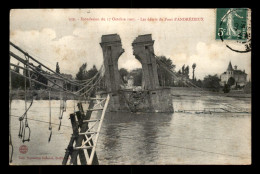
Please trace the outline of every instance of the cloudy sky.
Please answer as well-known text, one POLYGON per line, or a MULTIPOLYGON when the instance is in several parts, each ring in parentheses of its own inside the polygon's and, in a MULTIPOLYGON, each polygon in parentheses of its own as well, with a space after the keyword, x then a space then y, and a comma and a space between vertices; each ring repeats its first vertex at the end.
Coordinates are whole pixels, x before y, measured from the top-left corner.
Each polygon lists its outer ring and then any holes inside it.
POLYGON ((99 68, 103 61, 103 56, 100 44, 102 35, 116 33, 121 36, 122 46, 125 51, 119 59, 119 68, 125 68, 129 70, 140 67, 142 65, 134 58, 131 44, 137 35, 148 34, 152 34, 153 41, 155 39, 154 49, 157 56, 163 55, 171 59, 176 66, 176 70, 179 70, 183 64, 188 65, 191 67, 193 63, 197 64, 195 75, 198 79, 203 79, 205 75, 212 74, 217 74, 219 75, 225 71, 230 60, 233 66, 237 65, 238 69, 245 70, 247 74, 251 75, 251 53, 237 53, 228 49, 223 42, 215 39, 216 21, 215 9, 130 9, 55 9, 44 9, 16 10, 10 11, 10 40, 25 50, 34 57, 54 70, 58 61, 62 73, 68 73, 75 76, 79 68, 83 63, 87 62, 89 70, 94 64, 99 68), (152 18, 165 18, 170 19, 187 17, 198 18, 203 18, 203 21, 143 21, 143 19, 152 18), (82 20, 82 18, 105 18, 106 21, 90 21, 82 20), (135 21, 113 21, 112 18, 130 18, 135 21), (68 20, 75 17, 75 21, 68 20), (107 21, 109 17, 111 20, 107 21))

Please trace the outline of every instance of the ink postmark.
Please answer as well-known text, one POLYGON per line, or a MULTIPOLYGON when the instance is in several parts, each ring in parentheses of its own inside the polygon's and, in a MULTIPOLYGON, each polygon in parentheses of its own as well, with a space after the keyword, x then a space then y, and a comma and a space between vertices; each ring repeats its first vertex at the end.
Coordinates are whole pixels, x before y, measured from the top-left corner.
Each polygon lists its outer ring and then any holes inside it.
POLYGON ((25 145, 21 145, 19 148, 19 152, 23 154, 26 154, 28 151, 28 147, 25 145))
POLYGON ((219 40, 219 39, 231 50, 239 53, 243 53, 250 52, 251 50, 251 18, 250 13, 251 15, 251 11, 250 9, 242 8, 220 8, 222 9, 217 9, 216 14, 216 39, 219 40))

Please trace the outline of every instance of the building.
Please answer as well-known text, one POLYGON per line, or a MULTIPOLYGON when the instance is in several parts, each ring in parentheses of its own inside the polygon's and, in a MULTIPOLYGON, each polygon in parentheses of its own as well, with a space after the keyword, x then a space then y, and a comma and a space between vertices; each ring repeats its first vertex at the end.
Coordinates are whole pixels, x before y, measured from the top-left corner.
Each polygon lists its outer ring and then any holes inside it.
MULTIPOLYGON (((65 83, 64 79, 63 79, 57 75, 55 74, 50 74, 48 77, 50 80, 49 79, 47 85, 52 87, 56 89, 62 89, 59 87, 62 87, 66 89, 71 90, 71 86, 68 82, 68 84, 65 83)), ((59 74, 62 76, 67 79, 71 79, 72 81, 72 75, 68 74, 59 74)))
POLYGON ((241 71, 243 70, 239 70, 238 71, 237 66, 232 67, 231 61, 230 61, 228 66, 226 72, 222 73, 220 76, 220 85, 223 86, 227 83, 230 78, 234 78, 235 82, 233 86, 231 87, 244 87, 246 85, 247 81, 247 73, 246 75, 245 70, 241 71))

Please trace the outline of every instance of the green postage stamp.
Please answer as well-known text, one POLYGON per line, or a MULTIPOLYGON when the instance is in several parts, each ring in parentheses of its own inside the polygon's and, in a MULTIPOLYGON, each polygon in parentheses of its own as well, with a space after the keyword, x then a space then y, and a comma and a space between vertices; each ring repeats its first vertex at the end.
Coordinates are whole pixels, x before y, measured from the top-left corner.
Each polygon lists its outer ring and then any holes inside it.
POLYGON ((247 33, 247 13, 248 9, 244 8, 218 8, 216 12, 216 39, 227 40, 245 40, 248 38, 247 33))

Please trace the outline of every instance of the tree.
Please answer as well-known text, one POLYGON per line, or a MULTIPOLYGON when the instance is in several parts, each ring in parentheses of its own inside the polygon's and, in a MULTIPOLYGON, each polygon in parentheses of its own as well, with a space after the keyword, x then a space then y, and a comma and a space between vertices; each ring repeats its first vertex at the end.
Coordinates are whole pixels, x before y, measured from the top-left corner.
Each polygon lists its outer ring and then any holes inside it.
POLYGON ((184 73, 188 78, 189 76, 189 67, 188 65, 185 69, 185 73, 184 73))
POLYGON ((232 77, 231 76, 228 80, 227 84, 230 86, 233 86, 235 83, 235 79, 232 77))
POLYGON ((185 74, 185 63, 182 67, 182 72, 181 70, 182 74, 185 74))
POLYGON ((56 68, 56 73, 60 74, 60 70, 58 62, 57 61, 56 68))
POLYGON ((226 93, 230 92, 230 85, 229 84, 225 84, 223 90, 224 93, 226 93))
POLYGON ((207 75, 209 76, 204 77, 203 83, 203 87, 206 88, 207 88, 213 91, 219 91, 220 87, 220 80, 217 75, 217 74, 213 76, 211 75, 207 75))
MULTIPOLYGON (((17 89, 19 88, 24 89, 24 81, 25 83, 24 77, 20 76, 16 74, 12 73, 11 76, 11 83, 12 89, 17 89)), ((17 74, 18 73, 20 72, 20 68, 18 67, 15 67, 14 70, 17 74)), ((19 62, 18 61, 18 65, 19 67, 19 62)))
POLYGON ((244 87, 243 92, 249 94, 247 93, 251 93, 252 85, 250 80, 244 87))
POLYGON ((196 80, 196 77, 194 81, 196 86, 201 87, 203 86, 203 84, 201 80, 199 79, 200 80, 196 80))
POLYGON ((127 77, 129 73, 125 68, 121 68, 119 71, 120 76, 123 82, 123 83, 127 83, 126 79, 124 78, 127 77))
POLYGON ((83 64, 79 69, 78 73, 76 75, 76 79, 78 80, 82 80, 86 79, 86 73, 87 63, 83 63, 83 64))
POLYGON ((161 65, 159 65, 157 70, 158 74, 158 76, 159 82, 161 86, 173 86, 174 82, 174 80, 172 74, 168 71, 171 70, 169 71, 174 71, 176 66, 175 66, 170 58, 166 58, 165 56, 160 56, 158 57, 159 61, 163 64, 161 65))
MULTIPOLYGON (((41 69, 41 65, 40 65, 36 67, 36 71, 39 72, 38 74, 37 72, 36 75, 36 80, 42 83, 47 85, 48 81, 43 75, 39 74, 40 73, 44 73, 46 72, 43 72, 42 67, 41 69)), ((46 87, 40 84, 36 83, 35 84, 35 89, 38 89, 36 90, 41 89, 45 89, 46 87)))
POLYGON ((133 70, 128 74, 132 76, 133 76, 134 82, 135 83, 132 85, 136 86, 142 86, 142 69, 140 68, 138 68, 133 70))
MULTIPOLYGON (((93 66, 90 70, 86 71, 85 75, 84 75, 86 79, 90 79, 94 77, 98 72, 98 71, 95 65, 93 65, 93 66)), ((94 78, 92 82, 92 84, 95 84, 98 78, 94 78)), ((97 86, 99 85, 97 84, 96 84, 97 86)))
POLYGON ((86 79, 89 79, 93 77, 97 74, 98 71, 95 65, 93 65, 93 67, 89 70, 86 72, 86 79))
POLYGON ((195 78, 194 74, 196 66, 196 63, 193 63, 192 67, 193 69, 193 77, 192 78, 194 82, 194 76, 195 78))

